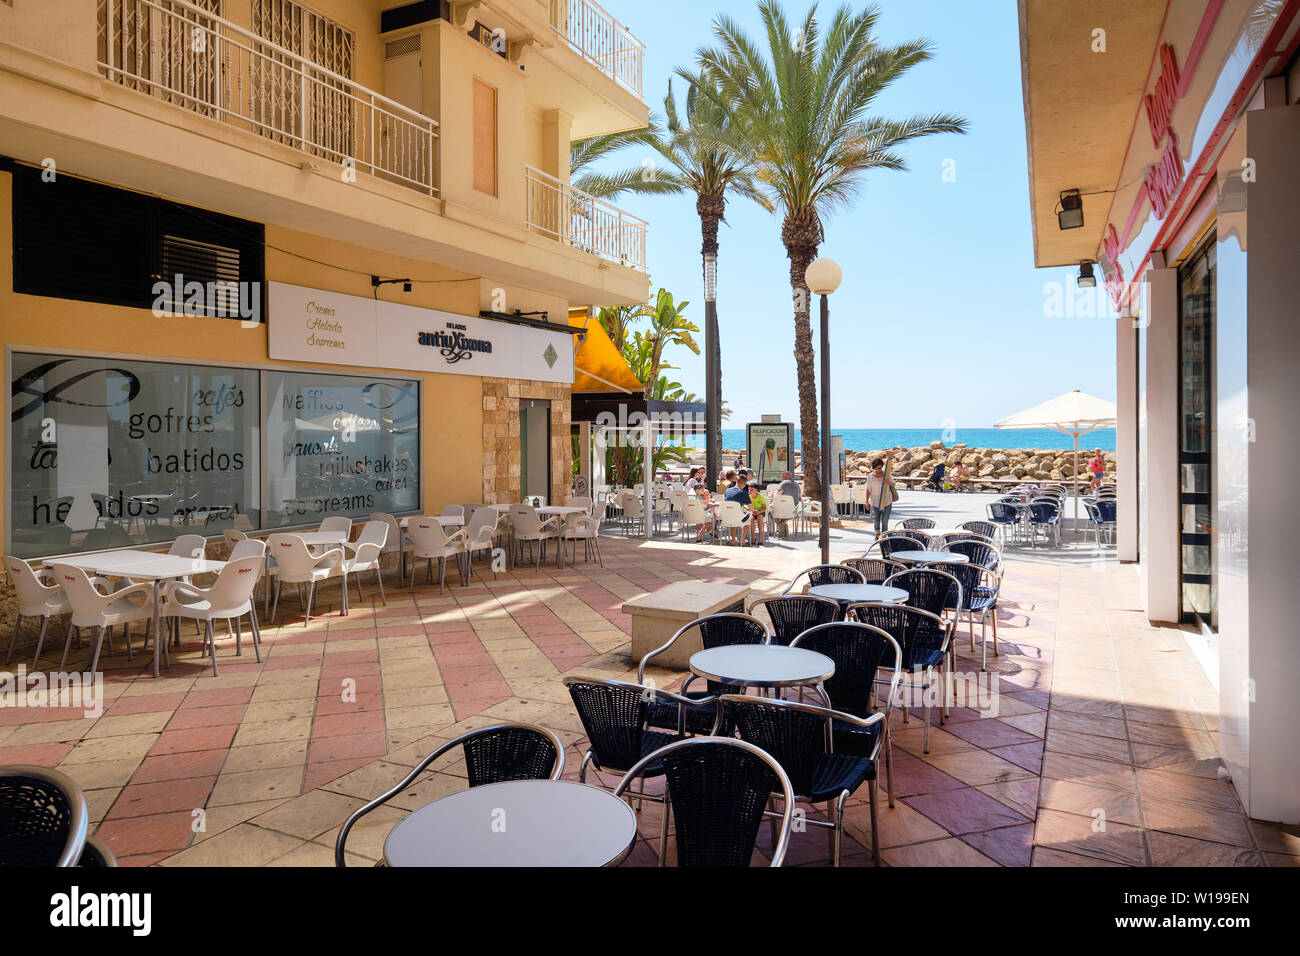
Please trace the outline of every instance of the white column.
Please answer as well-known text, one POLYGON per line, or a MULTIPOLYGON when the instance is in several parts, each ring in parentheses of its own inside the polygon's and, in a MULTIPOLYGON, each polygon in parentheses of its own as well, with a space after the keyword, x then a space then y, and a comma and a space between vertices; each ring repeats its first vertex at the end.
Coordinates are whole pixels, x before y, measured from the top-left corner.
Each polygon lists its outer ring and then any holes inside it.
POLYGON ((1179 559, 1179 325, 1178 278, 1176 268, 1150 268, 1145 276, 1149 286, 1150 321, 1146 328, 1146 381, 1145 410, 1146 456, 1140 467, 1140 505, 1143 516, 1143 534, 1140 542, 1144 609, 1151 622, 1178 622, 1180 614, 1179 559))
POLYGON ((643 462, 642 475, 643 479, 644 511, 643 523, 644 529, 644 538, 649 541, 652 537, 654 515, 653 508, 654 494, 653 489, 654 479, 653 466, 654 428, 648 417, 644 427, 643 462))
POLYGON ((1117 556, 1120 561, 1138 561, 1138 532, 1137 389, 1137 341, 1134 318, 1122 315, 1116 322, 1116 360, 1117 406, 1116 450, 1117 472, 1117 556))

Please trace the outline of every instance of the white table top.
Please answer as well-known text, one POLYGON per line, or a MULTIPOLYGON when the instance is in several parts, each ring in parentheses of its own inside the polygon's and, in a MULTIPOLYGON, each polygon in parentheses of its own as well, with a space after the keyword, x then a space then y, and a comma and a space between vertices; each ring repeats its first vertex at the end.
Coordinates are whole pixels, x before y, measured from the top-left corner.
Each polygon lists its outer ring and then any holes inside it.
POLYGON ((871 584, 848 583, 824 585, 811 587, 807 593, 816 596, 843 602, 864 603, 868 602, 885 603, 900 603, 908 600, 909 594, 907 590, 890 586, 871 584))
POLYGON ((890 556, 890 560, 908 563, 928 564, 933 563, 949 563, 964 564, 969 562, 969 558, 965 555, 956 552, 936 550, 920 550, 895 552, 890 556))
POLYGON ((589 509, 577 506, 545 506, 535 509, 537 513, 542 514, 562 515, 587 514, 589 509))
POLYGON ((599 867, 618 863, 629 853, 636 836, 636 816, 628 804, 602 789, 569 781, 525 780, 479 786, 451 794, 413 812, 394 827, 385 841, 384 858, 389 866, 460 866, 599 867))
POLYGON ((201 559, 129 549, 98 554, 60 558, 46 563, 71 565, 98 574, 129 577, 141 580, 166 580, 190 575, 219 572, 227 562, 201 559))
POLYGON ((820 683, 834 674, 835 666, 832 659, 820 653, 805 649, 776 645, 729 645, 695 652, 690 659, 690 669, 700 677, 725 683, 759 687, 793 686, 820 683))

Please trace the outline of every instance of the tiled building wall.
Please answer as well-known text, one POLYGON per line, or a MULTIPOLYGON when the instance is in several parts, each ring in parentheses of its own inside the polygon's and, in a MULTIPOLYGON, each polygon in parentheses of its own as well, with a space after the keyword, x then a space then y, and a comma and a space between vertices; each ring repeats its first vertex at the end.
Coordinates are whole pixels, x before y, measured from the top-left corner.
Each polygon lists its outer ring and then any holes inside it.
POLYGON ((509 379, 483 378, 483 501, 488 503, 517 502, 521 497, 520 399, 550 400, 551 404, 551 503, 560 504, 569 493, 572 467, 571 418, 571 393, 569 385, 509 379))

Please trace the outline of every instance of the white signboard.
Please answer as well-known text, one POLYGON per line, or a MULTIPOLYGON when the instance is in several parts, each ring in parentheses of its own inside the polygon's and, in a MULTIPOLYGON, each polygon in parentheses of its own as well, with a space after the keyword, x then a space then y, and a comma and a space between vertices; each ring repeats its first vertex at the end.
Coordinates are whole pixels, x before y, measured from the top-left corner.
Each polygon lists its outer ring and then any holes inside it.
POLYGON ((574 378, 572 332, 567 326, 549 330, 274 282, 269 283, 268 346, 270 358, 541 381, 571 384, 574 378))

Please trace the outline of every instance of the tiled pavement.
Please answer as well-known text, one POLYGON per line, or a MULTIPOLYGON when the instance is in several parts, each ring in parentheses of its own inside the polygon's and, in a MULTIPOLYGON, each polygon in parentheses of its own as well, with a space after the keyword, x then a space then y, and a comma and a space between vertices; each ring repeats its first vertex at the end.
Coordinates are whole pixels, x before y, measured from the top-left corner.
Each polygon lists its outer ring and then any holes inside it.
MULTIPOLYGON (((77 710, 0 710, 0 764, 33 763, 58 767, 85 788, 97 832, 126 865, 330 865, 337 828, 352 810, 389 787, 443 740, 496 719, 523 719, 553 728, 564 740, 573 774, 586 744, 560 678, 571 673, 635 679, 622 601, 673 580, 740 580, 763 592, 783 583, 813 556, 771 548, 712 548, 611 539, 604 542, 605 564, 493 575, 480 564, 470 587, 390 589, 388 606, 354 600, 348 618, 337 617, 338 587, 323 591, 323 615, 304 627, 292 600, 278 627, 263 627, 263 663, 234 655, 233 639, 219 644, 220 677, 213 677, 192 634, 161 679, 149 677, 141 655, 129 667, 121 653, 105 659, 107 707, 97 720, 77 710)), ((999 629, 1002 653, 990 667, 1000 676, 997 717, 957 707, 923 753, 921 722, 895 723, 895 808, 880 810, 880 841, 885 865, 1294 865, 1300 862, 1300 832, 1247 821, 1216 757, 1216 698, 1177 631, 1149 628, 1137 609, 1137 575, 1127 567, 1013 563, 1008 567, 999 629)), ((463 784, 463 766, 448 762, 359 824, 348 841, 357 864, 378 858, 386 832, 405 813, 463 784)), ((870 824, 865 789, 847 809, 845 864, 870 865, 870 824)), ((829 860, 825 834, 812 828, 794 837, 787 864, 823 865, 829 860)), ((659 810, 647 804, 631 864, 655 862, 659 810)), ((961 640, 959 669, 977 671, 979 648, 961 640)))

